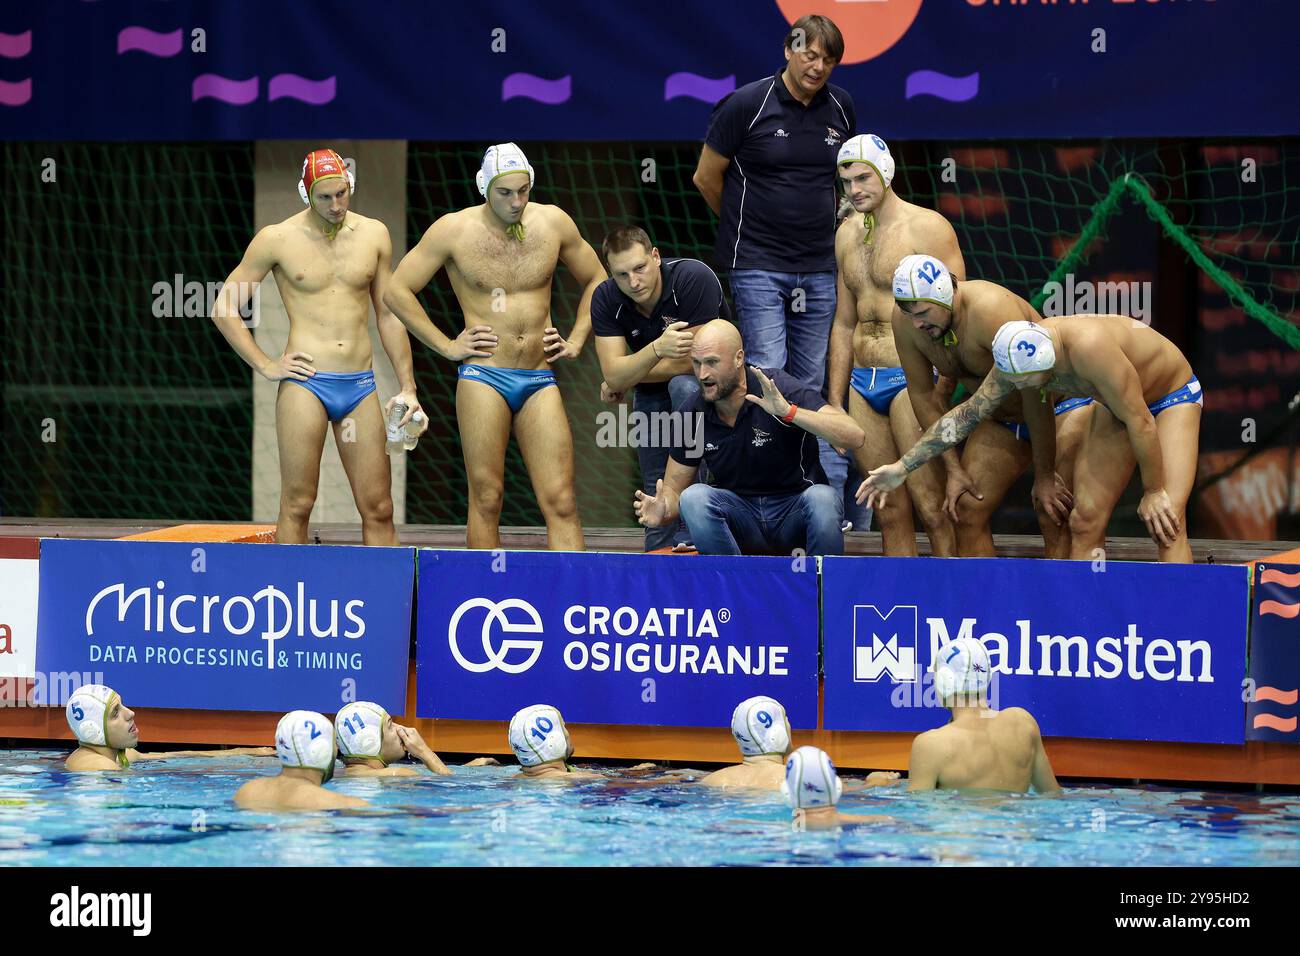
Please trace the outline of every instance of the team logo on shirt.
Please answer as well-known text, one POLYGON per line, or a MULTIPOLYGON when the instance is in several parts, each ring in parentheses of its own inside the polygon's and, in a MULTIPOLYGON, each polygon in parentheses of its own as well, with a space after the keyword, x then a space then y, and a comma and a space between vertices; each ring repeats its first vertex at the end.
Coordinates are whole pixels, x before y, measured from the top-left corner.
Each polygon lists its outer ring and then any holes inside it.
POLYGON ((788 133, 783 129, 778 129, 773 135, 778 138, 788 138, 788 133))
POLYGON ((753 428, 752 447, 762 447, 771 441, 771 434, 755 426, 753 428))
POLYGON ((824 141, 828 146, 839 146, 842 134, 837 130, 831 127, 827 127, 827 136, 824 141))

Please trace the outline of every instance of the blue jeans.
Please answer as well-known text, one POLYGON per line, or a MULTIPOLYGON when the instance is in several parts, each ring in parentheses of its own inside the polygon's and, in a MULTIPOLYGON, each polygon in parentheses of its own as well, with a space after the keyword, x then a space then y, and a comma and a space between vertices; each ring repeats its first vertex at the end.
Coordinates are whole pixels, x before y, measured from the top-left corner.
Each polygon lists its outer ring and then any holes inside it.
POLYGON ((799 494, 772 496, 742 496, 728 490, 697 484, 687 488, 680 498, 680 513, 689 529, 693 543, 701 554, 733 555, 774 553, 790 554, 802 547, 807 555, 843 555, 843 534, 841 530, 839 509, 833 489, 826 485, 813 485, 799 494))
POLYGON ((842 517, 851 522, 855 531, 868 531, 871 526, 873 510, 857 503, 854 496, 858 487, 864 478, 860 473, 851 455, 839 455, 825 440, 819 439, 819 458, 831 487, 836 493, 836 498, 842 503, 842 517))
MULTIPOLYGON (((657 412, 680 411, 699 395, 699 384, 693 375, 679 375, 668 381, 668 393, 645 392, 639 388, 633 394, 633 411, 649 414, 657 412)), ((642 490, 649 495, 654 495, 657 481, 664 477, 670 449, 666 447, 637 447, 637 454, 643 481, 642 490)), ((690 541, 686 524, 680 519, 676 523, 657 528, 645 528, 645 550, 648 552, 690 541)))
POLYGON ((836 305, 836 275, 834 271, 798 274, 751 269, 739 269, 730 271, 730 282, 748 364, 765 368, 782 369, 794 377, 809 383, 820 390, 824 385, 829 338, 836 305))

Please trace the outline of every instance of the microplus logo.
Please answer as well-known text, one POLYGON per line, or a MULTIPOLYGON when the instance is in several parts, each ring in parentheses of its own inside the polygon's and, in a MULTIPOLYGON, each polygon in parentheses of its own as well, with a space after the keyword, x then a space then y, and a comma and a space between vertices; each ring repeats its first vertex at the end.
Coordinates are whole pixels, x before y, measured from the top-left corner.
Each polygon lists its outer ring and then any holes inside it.
POLYGON ((51 898, 50 924, 54 927, 76 928, 81 927, 130 927, 136 937, 148 936, 151 931, 151 910, 152 898, 150 893, 81 893, 78 886, 73 885, 68 893, 56 893, 51 898))
MULTIPOLYGON (((564 631, 572 638, 562 650, 563 663, 569 670, 614 671, 730 675, 735 674, 788 676, 788 645, 735 646, 714 644, 722 627, 732 621, 729 608, 650 607, 644 611, 627 606, 570 605, 563 614, 564 631)), ((520 599, 509 599, 498 602, 476 597, 459 605, 448 622, 448 647, 460 667, 475 674, 499 669, 510 674, 524 673, 536 664, 542 654, 545 630, 540 614, 533 605, 520 599), (477 608, 487 611, 479 630, 484 662, 469 661, 462 648, 461 623, 468 612, 477 608), (537 634, 539 639, 508 638, 493 646, 492 630, 497 624, 503 634, 537 634), (527 658, 508 660, 512 651, 527 658)))
POLYGON ((273 668, 275 643, 293 632, 301 639, 307 627, 315 638, 360 638, 366 631, 365 620, 357 614, 364 608, 364 601, 357 599, 346 601, 334 598, 325 601, 307 597, 305 582, 296 582, 296 599, 270 584, 251 596, 235 595, 223 599, 220 595, 165 594, 165 582, 157 580, 155 588, 140 587, 127 594, 125 583, 119 583, 102 588, 91 600, 85 612, 85 630, 87 637, 94 637, 96 611, 102 601, 112 595, 116 596, 116 622, 125 623, 134 605, 140 604, 133 622, 139 621, 144 633, 167 633, 208 635, 214 633, 243 636, 257 629, 259 638, 267 643, 267 668, 273 668), (353 626, 340 631, 340 604, 343 614, 353 626))

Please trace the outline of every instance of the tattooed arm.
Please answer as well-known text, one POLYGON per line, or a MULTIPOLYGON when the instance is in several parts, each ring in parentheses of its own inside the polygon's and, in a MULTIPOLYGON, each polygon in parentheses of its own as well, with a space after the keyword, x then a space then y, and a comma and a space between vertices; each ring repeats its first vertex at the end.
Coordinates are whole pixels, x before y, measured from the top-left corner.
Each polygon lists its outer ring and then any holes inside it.
POLYGON ((979 422, 990 415, 1005 398, 1016 390, 1012 380, 1001 375, 994 369, 970 399, 946 413, 925 432, 917 443, 900 460, 906 471, 910 473, 964 440, 979 422))
POLYGON ((921 438, 899 461, 873 470, 859 488, 856 496, 858 501, 874 508, 884 505, 887 492, 901 485, 909 474, 963 441, 981 420, 986 419, 1006 397, 1015 391, 1014 380, 1004 376, 995 367, 970 399, 943 415, 923 434, 921 438))

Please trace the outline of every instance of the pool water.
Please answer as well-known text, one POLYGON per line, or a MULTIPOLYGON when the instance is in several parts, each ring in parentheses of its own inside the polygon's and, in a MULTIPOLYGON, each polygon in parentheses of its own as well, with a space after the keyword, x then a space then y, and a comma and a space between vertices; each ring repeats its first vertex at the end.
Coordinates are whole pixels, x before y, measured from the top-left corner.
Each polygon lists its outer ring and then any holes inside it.
POLYGON ((586 865, 993 865, 1300 866, 1300 794, 1240 793, 1150 787, 1069 787, 1062 797, 939 793, 908 795, 901 786, 846 793, 839 806, 846 813, 887 814, 894 822, 828 832, 794 832, 781 795, 714 791, 690 784, 630 788, 603 781, 573 785, 518 780, 516 767, 455 768, 454 776, 399 779, 336 779, 329 788, 369 800, 383 811, 264 815, 238 810, 230 799, 242 782, 277 770, 274 758, 181 759, 149 763, 124 773, 68 774, 61 769, 64 752, 30 750, 0 753, 0 865, 17 866, 586 865))

